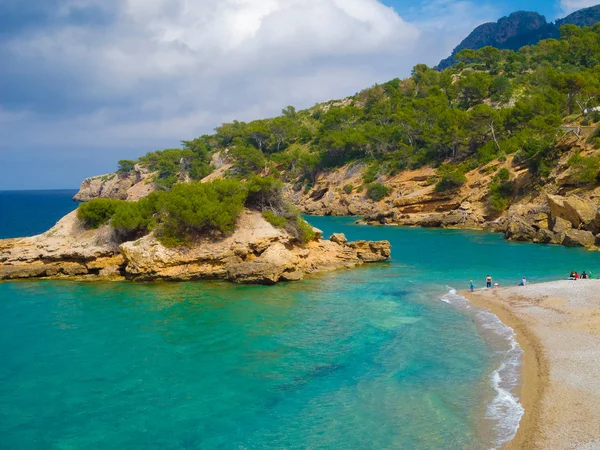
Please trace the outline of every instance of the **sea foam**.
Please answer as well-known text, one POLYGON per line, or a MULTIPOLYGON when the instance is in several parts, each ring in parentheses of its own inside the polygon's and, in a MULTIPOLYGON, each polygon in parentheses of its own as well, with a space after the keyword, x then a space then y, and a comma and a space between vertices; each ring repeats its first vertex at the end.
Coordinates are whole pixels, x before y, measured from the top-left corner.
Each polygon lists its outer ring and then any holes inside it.
POLYGON ((500 321, 497 316, 486 310, 474 308, 467 299, 457 294, 456 290, 448 287, 448 293, 439 300, 458 308, 473 311, 477 320, 486 334, 493 338, 500 338, 503 343, 502 348, 497 351, 501 363, 497 369, 493 371, 490 377, 491 386, 496 395, 487 406, 486 418, 493 421, 494 439, 492 444, 495 448, 499 448, 514 438, 518 430, 521 419, 524 413, 524 409, 520 402, 516 392, 519 384, 519 377, 523 352, 517 341, 514 330, 500 321))

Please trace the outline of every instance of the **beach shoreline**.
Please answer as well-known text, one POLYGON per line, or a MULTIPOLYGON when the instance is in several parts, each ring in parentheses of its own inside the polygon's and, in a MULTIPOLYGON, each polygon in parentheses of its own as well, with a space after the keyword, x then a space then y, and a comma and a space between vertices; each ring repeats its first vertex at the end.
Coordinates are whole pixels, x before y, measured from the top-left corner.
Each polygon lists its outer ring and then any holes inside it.
POLYGON ((461 292, 475 307, 488 310, 515 331, 517 341, 523 350, 522 371, 522 383, 519 390, 519 399, 525 411, 515 437, 502 448, 507 449, 540 449, 577 448, 591 444, 600 446, 600 430, 596 430, 600 417, 600 371, 600 307, 600 280, 580 280, 576 281, 557 281, 517 287, 461 292))

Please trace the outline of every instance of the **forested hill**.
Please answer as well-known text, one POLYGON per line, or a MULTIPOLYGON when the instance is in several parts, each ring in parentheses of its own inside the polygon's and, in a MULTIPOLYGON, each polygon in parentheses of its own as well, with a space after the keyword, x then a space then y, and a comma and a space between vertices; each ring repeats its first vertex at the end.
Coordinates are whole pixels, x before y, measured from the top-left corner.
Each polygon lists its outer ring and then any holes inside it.
MULTIPOLYGON (((309 190, 322 173, 358 160, 369 168, 364 182, 371 183, 378 177, 393 175, 405 170, 426 167, 437 168, 439 190, 450 189, 464 183, 464 174, 497 159, 505 160, 509 155, 516 167, 527 167, 538 183, 545 183, 563 148, 556 146, 562 124, 594 126, 600 121, 600 113, 583 114, 600 103, 600 23, 583 29, 572 25, 562 26, 560 40, 546 40, 517 52, 486 47, 478 51, 464 50, 457 55, 458 63, 440 72, 423 65, 415 66, 411 77, 403 80, 397 79, 364 90, 349 98, 325 103, 300 111, 291 106, 284 109, 279 117, 254 121, 226 123, 216 128, 216 133, 184 142, 184 148, 150 153, 137 161, 155 173, 155 184, 162 189, 168 189, 180 179, 203 179, 210 171, 216 154, 233 165, 231 174, 268 173, 309 190)), ((511 194, 506 188, 494 208, 501 210, 509 204, 511 194)), ((131 170, 136 161, 120 161, 121 173, 131 170)), ((599 145, 597 130, 590 138, 591 145, 599 145)), ((600 168, 593 166, 594 177, 600 168)))
POLYGON ((462 50, 467 49, 478 50, 488 45, 500 49, 508 49, 516 51, 525 45, 534 45, 543 39, 556 38, 560 36, 559 29, 562 25, 573 24, 581 27, 590 26, 600 21, 600 5, 577 11, 554 23, 547 22, 545 17, 535 12, 519 11, 501 19, 497 22, 486 23, 479 26, 464 40, 455 48, 451 56, 441 61, 438 66, 440 70, 450 67, 455 61, 456 54, 462 50))
MULTIPOLYGON (((86 179, 75 199, 83 201, 104 197, 137 200, 154 190, 169 191, 176 184, 199 180, 206 182, 221 178, 285 182, 285 196, 305 213, 328 215, 359 215, 374 223, 491 229, 505 232, 509 238, 600 247, 600 23, 584 28, 569 24, 560 28, 560 40, 550 39, 515 51, 486 48, 458 52, 456 64, 442 71, 417 64, 410 77, 375 85, 345 99, 318 104, 303 111, 288 105, 278 117, 247 122, 236 121, 218 126, 214 133, 183 142, 183 148, 152 152, 135 161, 120 161, 118 173, 86 179), (570 211, 578 208, 581 213, 576 218, 570 211), (562 207, 568 200, 571 210, 562 207)), ((266 209, 280 211, 267 201, 266 209)), ((293 211, 284 208, 291 217, 297 217, 293 211)))

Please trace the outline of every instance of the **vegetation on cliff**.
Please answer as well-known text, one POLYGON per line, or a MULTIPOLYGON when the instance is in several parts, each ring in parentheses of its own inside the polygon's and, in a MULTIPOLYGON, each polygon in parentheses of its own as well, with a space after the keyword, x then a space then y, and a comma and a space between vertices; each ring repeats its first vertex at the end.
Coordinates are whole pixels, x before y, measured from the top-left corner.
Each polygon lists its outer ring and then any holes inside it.
POLYGON ((301 218, 298 210, 283 197, 283 183, 271 177, 251 177, 246 183, 235 179, 218 180, 208 183, 194 182, 174 185, 169 191, 157 191, 135 202, 111 199, 95 199, 79 206, 77 216, 89 228, 97 228, 108 223, 113 227, 122 241, 134 240, 153 231, 161 242, 167 246, 187 245, 201 237, 227 235, 234 231, 236 222, 244 207, 261 210, 267 220, 277 227, 284 228, 288 233, 301 242, 307 242, 315 238, 314 230, 301 218))
MULTIPOLYGON (((382 201, 391 192, 384 180, 404 170, 432 167, 437 175, 430 180, 439 194, 459 191, 467 181, 466 175, 475 171, 494 178, 488 187, 487 203, 490 216, 499 215, 528 189, 545 185, 558 161, 572 149, 559 142, 569 132, 579 136, 581 127, 596 128, 581 149, 600 148, 600 101, 600 24, 583 28, 567 24, 560 29, 560 40, 549 39, 517 52, 486 47, 479 50, 465 50, 457 54, 458 63, 440 72, 423 65, 415 65, 411 77, 403 80, 397 79, 364 90, 349 98, 325 103, 300 111, 291 106, 285 108, 280 116, 247 123, 236 121, 218 126, 215 133, 182 143, 184 148, 151 153, 135 161, 121 161, 121 170, 129 170, 136 164, 146 165, 154 172, 157 188, 167 191, 178 182, 200 179, 211 171, 210 160, 216 155, 230 164, 230 170, 219 175, 251 179, 254 175, 278 178, 298 192, 310 193, 321 174, 352 164, 361 167, 363 185, 349 184, 339 186, 339 193, 350 195, 365 191, 365 200, 382 201), (531 179, 526 186, 515 182, 515 175, 527 169, 531 179), (506 167, 499 173, 490 172, 493 160, 506 167)), ((572 158, 569 164, 571 185, 591 186, 599 182, 600 165, 596 156, 583 154, 572 158)), ((267 204, 265 216, 273 223, 288 227, 297 213, 267 204)), ((321 198, 328 190, 315 189, 315 199, 321 198)))

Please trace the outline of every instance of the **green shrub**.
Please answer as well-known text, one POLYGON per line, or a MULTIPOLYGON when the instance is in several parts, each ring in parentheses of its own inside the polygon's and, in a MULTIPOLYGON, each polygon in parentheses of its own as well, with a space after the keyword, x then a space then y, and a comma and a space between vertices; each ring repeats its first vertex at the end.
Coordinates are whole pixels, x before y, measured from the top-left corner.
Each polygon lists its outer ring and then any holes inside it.
POLYGON ((378 173, 379 169, 376 165, 372 165, 367 168, 363 175, 363 180, 365 184, 369 184, 374 182, 376 180, 378 173))
POLYGON ((581 156, 580 153, 577 153, 570 157, 567 164, 571 170, 569 177, 569 182, 575 185, 585 185, 597 183, 600 172, 600 157, 589 157, 581 156))
POLYGON ((140 199, 138 202, 124 202, 118 205, 110 222, 111 226, 113 227, 122 241, 133 240, 138 238, 146 234, 154 227, 155 223, 154 215, 157 210, 157 202, 161 194, 157 193, 152 193, 149 197, 140 199))
POLYGON ((443 192, 456 189, 460 187, 466 183, 467 179, 463 171, 460 167, 449 165, 443 165, 438 168, 438 174, 441 178, 436 185, 435 190, 437 192, 443 192))
POLYGON ((261 171, 265 167, 266 159, 262 151, 252 146, 247 146, 239 143, 230 149, 230 154, 235 160, 235 166, 244 174, 261 171))
POLYGON ((353 185, 351 184, 347 184, 343 187, 343 191, 347 194, 351 194, 354 189, 353 185))
POLYGON ((249 207, 263 210, 267 208, 273 210, 281 209, 284 202, 285 202, 283 194, 284 186, 283 182, 270 176, 268 177, 253 176, 246 182, 246 187, 248 191, 248 196, 245 204, 249 207))
POLYGON ((160 224, 158 228, 158 236, 162 243, 169 246, 191 243, 195 238, 201 235, 217 233, 223 235, 234 231, 236 221, 244 206, 247 196, 247 188, 237 180, 216 180, 211 183, 176 184, 170 192, 158 198, 157 206, 160 224))
POLYGON ((98 198, 85 203, 80 204, 77 211, 77 216, 83 223, 86 228, 96 229, 110 221, 118 207, 118 206, 126 202, 121 200, 98 198))
POLYGON ((510 178, 510 171, 506 168, 502 168, 498 171, 497 175, 498 179, 502 181, 508 181, 510 178))
POLYGON ((510 182, 510 172, 505 168, 499 170, 497 175, 494 178, 494 182, 490 184, 489 189, 490 193, 489 200, 489 207, 492 212, 496 214, 499 214, 505 210, 510 203, 510 200, 514 193, 514 182, 510 182))
POLYGON ((386 197, 389 193, 389 189, 385 186, 379 183, 372 183, 367 186, 367 197, 374 201, 379 201, 386 197))
POLYGON ((278 228, 282 228, 286 226, 288 222, 286 218, 278 216, 270 210, 266 210, 262 212, 263 217, 273 226, 278 228))
POLYGON ((312 241, 316 238, 316 234, 312 226, 305 221, 299 214, 293 226, 297 233, 296 237, 300 242, 305 243, 312 241))
POLYGON ((121 160, 119 161, 118 162, 118 171, 122 173, 127 173, 134 169, 136 162, 132 160, 121 160))
POLYGON ((508 207, 509 203, 509 199, 508 199, 496 193, 490 195, 489 202, 489 206, 491 211, 496 214, 499 214, 504 211, 508 207))

